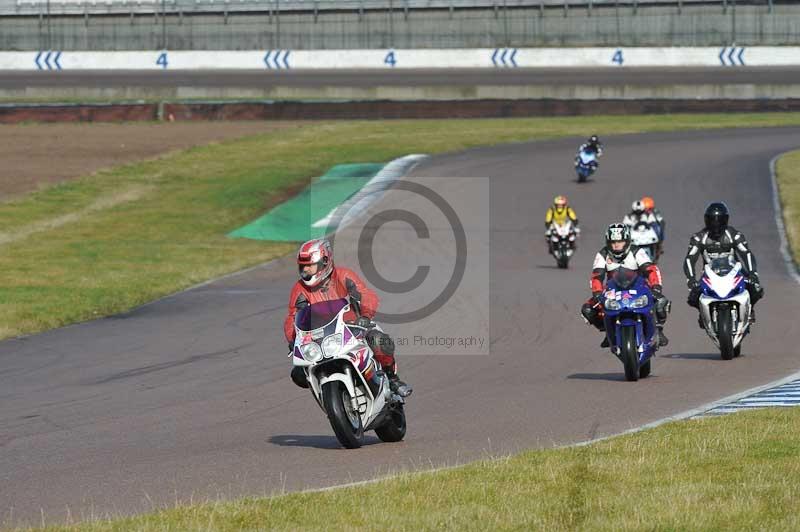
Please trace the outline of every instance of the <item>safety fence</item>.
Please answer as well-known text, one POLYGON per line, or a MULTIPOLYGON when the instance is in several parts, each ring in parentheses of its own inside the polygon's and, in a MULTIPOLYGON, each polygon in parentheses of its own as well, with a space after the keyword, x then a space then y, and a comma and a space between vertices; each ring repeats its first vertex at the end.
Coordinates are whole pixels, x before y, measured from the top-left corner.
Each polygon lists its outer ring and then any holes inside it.
POLYGON ((0 50, 207 50, 445 48, 647 46, 800 45, 800 3, 765 0, 754 2, 730 0, 701 1, 687 0, 667 1, 513 0, 427 0, 263 0, 0 0, 0 50))

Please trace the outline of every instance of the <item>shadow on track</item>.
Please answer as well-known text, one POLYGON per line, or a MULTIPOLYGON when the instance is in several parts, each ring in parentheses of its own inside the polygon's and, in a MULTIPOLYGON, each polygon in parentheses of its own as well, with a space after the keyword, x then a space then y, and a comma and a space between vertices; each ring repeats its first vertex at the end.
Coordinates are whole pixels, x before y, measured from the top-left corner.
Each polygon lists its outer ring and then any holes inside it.
POLYGON ((576 373, 568 375, 566 379, 594 380, 602 380, 617 381, 626 382, 624 373, 620 372, 616 372, 612 373, 576 373))
POLYGON ((680 359, 691 360, 721 360, 721 355, 717 352, 718 353, 679 353, 664 355, 660 358, 680 359))
MULTIPOLYGON (((334 435, 295 435, 275 435, 269 438, 269 443, 284 447, 302 447, 322 449, 342 449, 342 447, 334 435)), ((366 436, 362 445, 367 446, 382 442, 376 437, 372 437, 366 436)))

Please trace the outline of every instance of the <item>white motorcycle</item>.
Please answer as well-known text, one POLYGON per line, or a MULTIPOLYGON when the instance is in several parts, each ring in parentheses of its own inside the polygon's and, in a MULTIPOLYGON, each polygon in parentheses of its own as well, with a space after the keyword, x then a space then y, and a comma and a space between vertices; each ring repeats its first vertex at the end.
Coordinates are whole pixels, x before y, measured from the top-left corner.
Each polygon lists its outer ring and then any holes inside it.
POLYGON ((653 262, 657 262, 659 257, 659 237, 652 225, 645 222, 637 222, 631 229, 631 241, 635 246, 646 249, 650 256, 653 262))
POLYGON ((718 347, 724 360, 729 360, 740 355, 742 340, 749 331, 750 324, 749 320, 751 311, 750 295, 747 289, 747 280, 741 271, 743 266, 729 258, 716 258, 705 269, 700 284, 702 292, 699 301, 701 319, 707 333, 718 347))
POLYGON ((550 252, 556 260, 558 267, 563 269, 568 268, 569 261, 575 250, 575 242, 578 232, 571 220, 567 220, 564 224, 551 224, 548 234, 550 252))
POLYGON ((403 439, 406 432, 406 420, 404 410, 404 399, 391 391, 387 376, 381 371, 365 338, 368 328, 345 322, 344 315, 352 308, 358 314, 358 303, 344 299, 338 299, 309 305, 298 311, 295 320, 296 339, 291 354, 293 365, 303 367, 314 398, 326 414, 338 440, 345 448, 358 448, 363 444, 364 431, 373 430, 382 441, 395 442, 403 439))

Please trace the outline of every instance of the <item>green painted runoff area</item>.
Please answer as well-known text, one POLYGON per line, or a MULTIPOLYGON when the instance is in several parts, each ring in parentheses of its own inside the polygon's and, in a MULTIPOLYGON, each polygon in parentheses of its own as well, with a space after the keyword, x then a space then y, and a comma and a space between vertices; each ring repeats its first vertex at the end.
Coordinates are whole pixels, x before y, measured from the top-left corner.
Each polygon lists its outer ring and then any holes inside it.
POLYGON ((278 205, 261 217, 246 225, 231 232, 228 236, 235 238, 246 238, 256 240, 285 241, 303 241, 324 236, 327 226, 313 227, 314 223, 323 218, 357 192, 384 167, 385 163, 358 163, 337 165, 330 169, 327 173, 315 180, 298 195, 278 205))

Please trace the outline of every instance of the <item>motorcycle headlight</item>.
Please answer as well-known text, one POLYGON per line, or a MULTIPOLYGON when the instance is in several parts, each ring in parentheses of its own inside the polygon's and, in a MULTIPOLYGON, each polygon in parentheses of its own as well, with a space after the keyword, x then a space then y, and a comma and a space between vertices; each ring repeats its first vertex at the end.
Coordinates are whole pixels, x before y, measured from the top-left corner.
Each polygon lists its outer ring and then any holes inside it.
POLYGON ((555 235, 551 237, 551 238, 553 242, 557 242, 559 241, 559 237, 555 235))
POLYGON ((642 308, 646 307, 649 303, 647 295, 642 295, 633 300, 630 304, 630 307, 635 309, 642 308))
POLYGON ((616 300, 612 299, 606 299, 605 304, 605 308, 612 311, 619 310, 621 307, 620 303, 616 300))
POLYGON ((326 356, 330 357, 334 355, 341 349, 342 339, 342 333, 338 333, 327 337, 322 341, 322 350, 326 356))
POLYGON ((316 362, 320 360, 323 355, 322 350, 318 344, 314 342, 311 342, 304 345, 300 348, 303 356, 306 361, 311 362, 316 362))
POLYGON ((575 235, 573 234, 569 236, 569 240, 572 241, 576 240, 575 239, 575 235))

